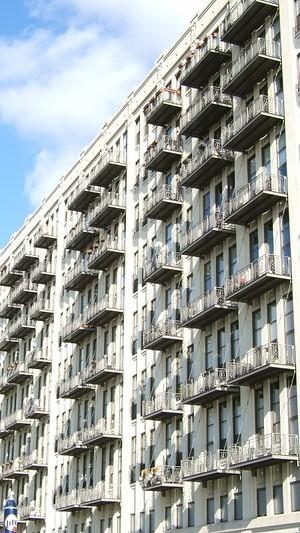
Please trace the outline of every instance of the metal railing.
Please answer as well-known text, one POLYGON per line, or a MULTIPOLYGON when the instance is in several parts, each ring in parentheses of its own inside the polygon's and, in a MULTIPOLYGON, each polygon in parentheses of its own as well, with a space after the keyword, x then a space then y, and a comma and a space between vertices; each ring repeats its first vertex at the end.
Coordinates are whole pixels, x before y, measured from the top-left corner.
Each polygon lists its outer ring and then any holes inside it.
POLYGON ((208 160, 213 157, 224 159, 233 159, 233 151, 228 149, 223 148, 222 140, 213 139, 204 146, 202 146, 198 154, 193 155, 191 159, 186 162, 182 171, 182 180, 185 180, 198 169, 208 160))
POLYGON ((80 181, 76 190, 75 189, 75 194, 72 199, 68 203, 68 208, 69 210, 69 206, 73 203, 75 199, 79 197, 84 190, 87 189, 92 192, 100 194, 102 189, 98 186, 92 185, 90 182, 90 176, 88 175, 84 175, 80 180, 80 181))
POLYGON ((121 486, 114 484, 111 486, 107 486, 107 483, 100 481, 95 487, 79 490, 79 499, 82 504, 95 501, 118 500, 121 498, 121 486))
POLYGON ((271 364, 288 365, 295 366, 295 348, 291 345, 281 345, 277 343, 270 343, 265 345, 253 348, 234 361, 228 362, 226 366, 228 379, 234 379, 248 374, 260 368, 271 364))
POLYGON ((25 279, 27 280, 23 279, 11 292, 11 300, 15 300, 22 292, 27 291, 31 291, 37 293, 37 286, 31 280, 25 279))
POLYGON ((232 105, 232 97, 226 94, 223 94, 221 87, 210 86, 209 88, 199 94, 194 100, 191 105, 187 110, 182 120, 182 128, 186 127, 189 123, 193 121, 195 117, 201 113, 212 103, 219 103, 223 104, 232 105))
POLYGON ((10 293, 6 298, 1 301, 0 308, 0 313, 5 311, 4 310, 8 307, 14 307, 17 309, 21 309, 21 304, 16 304, 12 301, 12 297, 10 293))
POLYGON ((185 383, 181 385, 181 401, 187 400, 194 397, 194 396, 214 390, 219 387, 225 387, 228 383, 228 379, 227 372, 226 368, 216 368, 204 372, 197 378, 189 382, 185 383))
POLYGON ((225 296, 227 297, 233 295, 238 291, 249 284, 250 284, 265 275, 270 274, 277 276, 291 276, 291 261, 290 257, 270 254, 266 254, 257 259, 225 281, 225 296))
POLYGON ((116 345, 117 344, 113 343, 109 350, 107 354, 102 357, 98 359, 94 359, 88 367, 84 371, 85 375, 85 379, 88 379, 106 370, 110 370, 121 371, 123 368, 122 362, 123 358, 121 352, 118 358, 118 362, 117 363, 116 345))
POLYGON ((109 191, 105 191, 102 195, 101 193, 100 201, 93 205, 89 211, 89 220, 93 221, 96 217, 102 213, 108 206, 114 206, 121 207, 125 208, 126 202, 125 195, 109 191))
POLYGON ((8 274, 13 272, 20 276, 23 276, 23 272, 21 271, 14 270, 12 267, 14 262, 12 258, 9 263, 5 264, 5 263, 1 265, 0 276, 0 283, 8 274))
POLYGON ((35 328, 35 321, 30 320, 28 316, 24 314, 15 321, 10 324, 7 329, 7 334, 8 332, 9 337, 14 337, 14 336, 19 328, 23 327, 27 327, 31 328, 31 327, 35 328))
POLYGON ((228 456, 230 464, 233 465, 245 462, 254 461, 263 458, 267 458, 267 456, 276 456, 299 457, 299 435, 291 434, 269 433, 271 434, 257 434, 252 437, 246 442, 229 447, 228 452, 228 456))
POLYGON ((146 489, 155 486, 160 486, 166 484, 182 484, 182 472, 180 466, 155 466, 155 467, 143 470, 141 474, 141 480, 142 488, 146 489))
POLYGON ((75 332, 80 329, 86 329, 90 330, 91 326, 88 326, 86 322, 87 322, 87 316, 86 312, 85 312, 76 317, 69 317, 69 319, 62 329, 62 338, 64 338, 75 332))
POLYGON ((35 301, 30 310, 30 316, 34 315, 35 312, 40 311, 45 311, 49 313, 53 313, 54 311, 54 303, 52 299, 39 297, 36 301, 35 301))
POLYGON ((10 366, 7 370, 7 379, 10 380, 16 376, 20 373, 27 373, 31 371, 29 369, 28 371, 27 364, 24 362, 17 362, 10 366))
POLYGON ((99 233, 99 230, 90 226, 90 219, 88 218, 83 214, 81 214, 76 224, 68 231, 67 230, 66 248, 71 244, 74 239, 84 232, 91 232, 96 233, 94 234, 99 233))
POLYGON ((33 451, 33 452, 28 455, 25 455, 22 459, 23 467, 25 468, 34 464, 41 465, 46 465, 47 461, 44 456, 46 454, 41 454, 36 450, 33 451))
POLYGON ((148 199, 144 211, 144 216, 147 216, 147 213, 152 210, 152 208, 158 204, 163 201, 172 201, 183 202, 183 195, 182 190, 180 186, 175 187, 170 185, 163 184, 158 186, 148 199))
POLYGON ((256 175, 256 177, 244 186, 236 190, 236 191, 230 201, 226 203, 225 211, 227 216, 229 215, 245 205, 256 196, 265 191, 284 194, 287 194, 287 178, 280 174, 273 174, 262 171, 256 175))
POLYGON ((157 394, 150 400, 143 400, 142 410, 143 416, 151 415, 153 413, 157 411, 166 410, 170 410, 175 411, 181 409, 180 404, 180 395, 172 392, 165 392, 167 391, 157 394))
POLYGON ((116 251, 125 253, 125 244, 124 239, 120 238, 114 238, 116 237, 109 236, 103 241, 99 247, 95 248, 93 252, 89 257, 88 261, 88 265, 91 265, 95 260, 99 258, 108 250, 116 251))
POLYGON ((206 451, 200 453, 200 454, 197 458, 187 459, 183 460, 181 464, 182 466, 182 476, 183 478, 191 476, 195 476, 211 472, 212 471, 226 471, 230 470, 230 464, 228 455, 227 450, 218 450, 210 452, 206 451))
POLYGON ((147 121, 150 116, 161 104, 165 103, 169 103, 174 104, 178 106, 182 106, 182 101, 181 94, 180 90, 173 89, 165 87, 157 91, 153 97, 149 101, 144 108, 144 113, 147 121))
POLYGON ((266 113, 284 117, 284 104, 283 99, 279 98, 272 99, 265 95, 260 95, 258 99, 252 102, 248 105, 246 109, 237 116, 232 123, 230 123, 225 131, 225 141, 228 141, 238 133, 251 122, 254 118, 262 113, 266 113))
POLYGON ((229 49, 228 44, 221 42, 219 37, 211 35, 202 42, 195 45, 195 50, 188 55, 185 59, 185 64, 181 74, 181 79, 187 76, 193 69, 197 64, 201 62, 204 57, 211 51, 216 51, 225 52, 229 49))
POLYGON ((217 209, 212 213, 200 222, 192 226, 188 232, 185 232, 182 238, 182 250, 214 229, 229 231, 234 229, 234 225, 224 222, 224 213, 217 209))
MULTIPOLYGON (((250 6, 256 2, 256 0, 238 0, 231 8, 223 23, 222 34, 229 30, 232 25, 239 20, 239 19, 250 6)), ((269 4, 272 4, 279 7, 279 0, 268 0, 269 4)))
POLYGON ((231 306, 230 302, 225 301, 224 291, 224 287, 215 287, 192 301, 190 305, 182 309, 182 322, 190 319, 204 312, 213 307, 218 306, 222 307, 226 302, 226 306, 231 306))
POLYGON ((15 472, 23 472, 24 468, 23 461, 24 460, 19 457, 15 459, 6 463, 2 464, 2 476, 6 476, 15 472))
POLYGON ((10 428, 8 427, 16 423, 22 423, 29 424, 31 423, 27 421, 25 417, 24 410, 22 409, 20 409, 5 417, 4 420, 3 419, 5 429, 10 428))
MULTIPOLYGON (((60 394, 60 395, 68 393, 77 388, 85 385, 85 374, 84 370, 82 370, 75 375, 68 378, 65 378, 59 382, 60 394)), ((92 386, 87 386, 92 388, 92 386)))
POLYGON ((231 68, 226 71, 223 78, 223 84, 224 88, 228 84, 241 72, 252 62, 255 57, 261 54, 269 56, 273 58, 281 59, 281 46, 279 42, 267 40, 263 38, 257 38, 257 40, 248 45, 239 51, 239 55, 237 61, 234 62, 231 68))
POLYGON ((119 428, 114 420, 108 420, 103 418, 96 424, 86 429, 82 433, 82 438, 83 442, 94 439, 94 438, 101 437, 102 435, 115 437, 119 437, 121 434, 120 428, 119 428))
POLYGON ((121 152, 113 150, 106 150, 101 156, 99 160, 91 170, 90 169, 89 176, 90 180, 92 183, 94 179, 108 164, 113 163, 118 163, 124 165, 126 165, 126 159, 125 155, 121 154, 121 152))
POLYGON ((31 505, 23 506, 18 506, 18 516, 20 520, 25 520, 26 518, 37 519, 45 518, 46 514, 46 511, 41 507, 36 506, 35 502, 34 501, 31 505))
POLYGON ((74 447, 83 447, 83 441, 84 431, 77 431, 66 437, 64 436, 59 436, 57 440, 57 449, 58 453, 61 453, 70 449, 74 447))
POLYGON ((37 399, 31 398, 26 402, 25 409, 25 417, 29 417, 35 414, 42 414, 49 413, 50 411, 49 405, 45 398, 43 399, 37 399))
POLYGON ((143 332, 143 344, 144 346, 162 337, 167 336, 176 337, 180 340, 182 332, 181 327, 181 322, 176 320, 166 319, 167 320, 162 320, 154 324, 147 330, 143 332))
POLYGON ((98 271, 94 270, 90 270, 88 266, 89 256, 86 256, 82 258, 81 257, 76 261, 71 269, 66 273, 65 278, 64 285, 66 285, 76 278, 79 274, 84 274, 82 273, 91 274, 97 274, 98 276, 98 271))
POLYGON ((48 236, 53 238, 57 238, 57 227, 52 225, 43 224, 39 229, 35 235, 34 238, 34 245, 36 245, 37 241, 43 236, 48 236))
POLYGON ((182 260, 181 253, 168 250, 166 247, 161 250, 153 249, 155 250, 150 250, 151 255, 150 259, 146 261, 144 269, 144 277, 148 277, 150 275, 154 272, 163 267, 171 267, 182 268, 182 260))
POLYGON ((112 291, 111 294, 107 294, 101 297, 99 301, 87 307, 86 314, 86 320, 88 321, 95 317, 103 311, 108 310, 112 310, 123 311, 124 307, 124 303, 120 294, 112 291))
POLYGON ((174 139, 167 135, 164 135, 159 138, 151 143, 148 147, 145 153, 145 166, 149 165, 152 160, 161 152, 165 150, 165 151, 169 151, 182 152, 183 149, 182 144, 181 135, 174 139))
POLYGON ((35 361, 45 361, 45 363, 49 362, 49 364, 52 360, 52 355, 51 350, 47 347, 38 349, 36 348, 26 354, 26 362, 27 368, 30 363, 31 363, 35 361))
POLYGON ((42 273, 46 273, 50 274, 55 275, 55 267, 53 267, 50 261, 44 260, 46 261, 39 262, 37 266, 32 270, 32 274, 31 275, 32 279, 42 273))
POLYGON ((12 267, 21 259, 26 256, 29 256, 38 257, 33 245, 28 243, 24 245, 17 251, 12 254, 11 265, 12 267))
POLYGON ((80 506, 81 504, 80 495, 80 491, 76 489, 72 490, 69 494, 65 494, 57 495, 56 497, 55 504, 55 508, 58 509, 62 509, 66 507, 73 507, 80 506))

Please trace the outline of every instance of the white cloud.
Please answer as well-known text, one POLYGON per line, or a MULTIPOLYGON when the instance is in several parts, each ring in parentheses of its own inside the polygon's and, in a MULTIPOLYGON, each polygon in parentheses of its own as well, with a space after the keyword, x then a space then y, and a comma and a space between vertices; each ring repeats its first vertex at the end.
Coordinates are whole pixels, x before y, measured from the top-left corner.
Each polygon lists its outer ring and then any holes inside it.
POLYGON ((15 127, 19 134, 28 140, 32 140, 37 148, 36 158, 33 167, 26 177, 26 191, 32 203, 37 204, 46 192, 50 190, 82 148, 96 135, 102 124, 118 107, 136 83, 140 81, 158 54, 176 38, 177 34, 184 30, 188 22, 197 11, 199 0, 191 0, 187 3, 180 0, 132 0, 128 2, 120 0, 26 0, 35 22, 33 34, 26 33, 17 39, 8 41, 0 38, 0 120, 15 127), (58 32, 53 29, 57 18, 62 17, 62 9, 66 26, 58 32), (38 24, 43 17, 43 25, 38 24))

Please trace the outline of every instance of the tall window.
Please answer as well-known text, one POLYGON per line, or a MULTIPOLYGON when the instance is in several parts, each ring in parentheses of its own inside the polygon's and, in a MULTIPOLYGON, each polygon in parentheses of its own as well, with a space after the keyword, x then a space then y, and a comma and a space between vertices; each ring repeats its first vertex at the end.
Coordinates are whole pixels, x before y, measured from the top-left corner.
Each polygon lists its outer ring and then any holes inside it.
POLYGON ((248 182, 250 183, 255 179, 256 175, 256 159, 254 154, 252 157, 248 158, 247 163, 247 168, 248 182))
POLYGON ((215 188, 215 199, 216 209, 221 209, 223 201, 223 197, 222 182, 221 182, 217 184, 215 188))
POLYGON ((297 393, 296 380, 292 377, 287 378, 288 398, 288 402, 289 434, 298 434, 298 420, 297 397, 297 393))
POLYGON ((211 263, 210 261, 204 264, 204 292, 207 292, 211 290, 211 263))
POLYGON ((192 501, 193 502, 188 502, 188 527, 194 527, 195 523, 195 517, 194 502, 192 501))
POLYGON ((264 224, 264 238, 266 253, 269 254, 274 254, 274 248, 273 229, 273 222, 274 221, 270 220, 264 224))
POLYGON ((286 345, 293 345, 295 344, 294 333, 294 323, 293 306, 293 302, 292 295, 291 295, 286 299, 285 300, 284 307, 285 329, 285 341, 286 345))
POLYGON ((166 464, 168 465, 170 464, 171 456, 171 452, 172 434, 172 424, 169 422, 165 424, 166 445, 165 445, 167 457, 166 458, 166 464))
POLYGON ((253 262, 258 259, 259 255, 258 233, 258 230, 256 230, 249 234, 249 244, 250 258, 250 262, 253 262))
POLYGON ((172 293, 171 288, 167 288, 165 294, 165 306, 167 320, 172 318, 172 293))
POLYGON ((266 490, 266 488, 265 487, 261 487, 257 489, 257 515, 258 517, 262 516, 266 516, 267 512, 266 490))
POLYGON ((234 246, 229 247, 229 276, 230 276, 234 275, 237 271, 237 256, 236 245, 232 245, 234 246))
POLYGON ((214 515, 215 511, 214 506, 214 497, 210 497, 212 498, 208 498, 206 502, 207 512, 207 524, 213 524, 214 522, 214 515))
POLYGON ((290 240, 290 231, 289 218, 288 211, 285 211, 281 218, 281 243, 282 255, 285 256, 290 257, 291 255, 290 240))
POLYGON ((166 248, 168 252, 171 252, 172 250, 172 224, 168 224, 166 225, 165 234, 165 238, 166 248))
POLYGON ((187 435, 188 453, 188 458, 194 457, 194 414, 190 414, 192 415, 188 415, 188 431, 187 435))
POLYGON ((176 507, 176 528, 179 529, 183 528, 183 505, 181 504, 177 504, 176 507))
POLYGON ((207 192, 207 193, 203 195, 203 219, 207 218, 210 214, 210 192, 207 192))
POLYGON ((240 397, 235 397, 233 400, 233 440, 235 444, 241 441, 241 410, 240 397))
POLYGON ((206 411, 207 421, 206 419, 207 427, 207 451, 209 452, 213 451, 214 447, 214 436, 215 432, 214 425, 214 408, 212 407, 208 407, 206 411))
POLYGON ((278 136, 277 141, 278 165, 278 170, 279 174, 283 176, 287 176, 287 166, 286 145, 286 140, 285 131, 284 131, 278 136))
POLYGON ((267 305, 267 310, 268 332, 268 339, 270 343, 276 343, 277 341, 277 317, 276 302, 274 301, 267 305))
POLYGON ((219 426, 220 442, 219 442, 221 450, 227 448, 227 438, 228 428, 227 413, 227 409, 226 402, 223 402, 219 404, 219 426))
POLYGON ((226 354, 225 333, 225 328, 222 328, 217 331, 217 342, 218 362, 218 367, 221 368, 225 366, 226 360, 226 354))
POLYGON ((217 287, 223 287, 224 285, 224 263, 223 254, 219 254, 216 258, 216 283, 217 287))
POLYGON ((273 383, 271 383, 270 392, 271 407, 272 427, 272 432, 275 433, 280 433, 280 405, 279 386, 279 382, 277 381, 273 383))
POLYGON ((229 202, 232 198, 234 194, 235 186, 235 176, 234 171, 227 176, 227 194, 228 200, 229 202))
POLYGON ((262 163, 263 170, 266 175, 270 175, 271 171, 271 160, 270 149, 270 145, 269 143, 263 146, 261 151, 262 163))
POLYGON ((187 277, 187 283, 186 298, 186 302, 189 306, 192 301, 193 285, 193 274, 189 274, 187 277))
POLYGON ((205 337, 205 356, 206 366, 206 370, 209 370, 213 368, 213 354, 212 335, 210 334, 205 337))
POLYGON ((231 360, 235 360, 239 355, 239 325, 238 321, 234 321, 236 322, 231 323, 230 342, 231 360))
POLYGON ((227 522, 228 520, 228 498, 227 494, 225 495, 221 495, 220 500, 221 521, 222 522, 227 522))
POLYGON ((165 529, 168 530, 166 531, 171 530, 172 525, 171 524, 171 506, 166 506, 165 509, 165 529))
POLYGON ((260 388, 255 390, 255 429, 257 434, 263 434, 264 430, 264 403, 263 390, 264 389, 260 388))
POLYGON ((262 345, 262 341, 261 334, 262 330, 261 317, 261 313, 260 309, 258 309, 252 313, 252 343, 253 347, 258 347, 262 345))
POLYGON ((140 118, 138 117, 135 121, 135 141, 136 146, 140 145, 140 118))

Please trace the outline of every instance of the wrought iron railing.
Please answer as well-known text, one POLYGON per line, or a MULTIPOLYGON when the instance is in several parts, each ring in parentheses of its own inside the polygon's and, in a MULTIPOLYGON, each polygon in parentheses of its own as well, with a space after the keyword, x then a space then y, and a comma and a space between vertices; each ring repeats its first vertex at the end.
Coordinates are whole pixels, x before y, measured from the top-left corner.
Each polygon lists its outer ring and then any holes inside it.
POLYGON ((228 379, 227 372, 226 368, 213 368, 215 369, 208 370, 199 375, 199 377, 189 382, 185 383, 181 385, 181 400, 184 401, 194 397, 195 396, 214 390, 219 387, 227 386, 228 379))
POLYGON ((228 457, 231 465, 258 460, 262 458, 266 458, 268 456, 276 456, 299 457, 299 435, 291 434, 269 433, 271 434, 256 434, 247 441, 242 443, 231 446, 228 450, 228 457))
POLYGON ((174 139, 167 135, 164 135, 159 138, 151 143, 148 147, 145 153, 145 166, 149 165, 152 160, 162 151, 167 151, 182 152, 183 148, 182 147, 182 141, 180 136, 174 139))
POLYGON ((181 326, 181 322, 176 320, 166 319, 167 320, 162 320, 154 324, 147 330, 143 332, 143 344, 144 346, 164 336, 178 337, 180 340, 182 333, 181 326))
POLYGON ((173 89, 165 87, 155 93, 155 94, 149 101, 144 108, 144 113, 146 117, 146 120, 148 120, 152 113, 163 103, 169 103, 174 104, 178 106, 182 106, 182 101, 181 94, 180 90, 173 89))
POLYGON ((146 489, 151 487, 164 485, 165 484, 175 484, 177 485, 182 483, 182 474, 180 466, 155 466, 155 467, 143 470, 141 474, 141 482, 142 488, 146 489))
POLYGON ((227 450, 217 450, 212 452, 204 451, 196 458, 182 460, 182 476, 183 478, 191 476, 195 476, 211 472, 212 471, 221 471, 219 472, 230 470, 230 464, 228 455, 227 450))
POLYGON ((233 361, 228 362, 226 367, 227 371, 227 376, 229 380, 246 375, 262 367, 272 364, 286 365, 295 366, 295 348, 291 345, 281 345, 277 343, 270 343, 265 345, 257 347, 251 349, 240 357, 233 361))
POLYGON ((183 196, 181 187, 176 187, 166 184, 162 184, 154 191, 148 199, 145 208, 144 212, 144 216, 147 216, 147 213, 153 209, 153 207, 163 201, 172 201, 183 202, 183 196))
POLYGON ((185 162, 182 172, 182 180, 184 181, 207 161, 211 158, 216 157, 216 158, 233 160, 233 151, 223 148, 222 140, 213 139, 205 145, 201 147, 198 154, 193 155, 189 160, 185 162))
POLYGON ((226 223, 224 220, 224 213, 218 209, 212 213, 200 222, 192 226, 188 232, 185 232, 182 238, 182 250, 214 229, 229 231, 234 229, 234 225, 226 223))
POLYGON ((182 323, 216 306, 222 307, 226 303, 227 308, 231 303, 225 300, 224 291, 224 287, 215 287, 192 301, 190 305, 182 309, 182 323))
POLYGON ((157 394, 150 400, 143 400, 142 410, 143 416, 151 415, 153 413, 157 411, 164 410, 170 410, 175 411, 181 409, 180 404, 180 395, 172 392, 168 392, 164 391, 164 392, 157 394))
POLYGON ((154 272, 163 267, 171 267, 182 268, 182 260, 181 253, 177 252, 169 251, 166 247, 161 250, 151 250, 151 258, 146 261, 144 269, 144 277, 148 277, 150 275, 154 272))
POLYGON ((219 103, 228 105, 232 105, 232 97, 222 92, 222 88, 220 87, 211 86, 197 96, 188 109, 183 118, 181 127, 183 128, 193 121, 196 116, 200 114, 212 103, 219 103))

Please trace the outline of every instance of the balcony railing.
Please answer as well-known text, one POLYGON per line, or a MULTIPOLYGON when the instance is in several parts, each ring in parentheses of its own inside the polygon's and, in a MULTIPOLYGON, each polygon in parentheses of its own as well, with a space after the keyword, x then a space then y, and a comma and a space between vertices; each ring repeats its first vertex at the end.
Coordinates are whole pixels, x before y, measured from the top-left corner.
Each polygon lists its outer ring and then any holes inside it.
POLYGON ((219 36, 213 34, 205 39, 202 43, 197 43, 194 51, 189 53, 189 54, 185 59, 181 74, 181 84, 190 87, 199 88, 207 84, 210 77, 221 67, 222 63, 226 62, 230 56, 230 50, 226 44, 221 42, 219 36))
POLYGON ((115 219, 121 214, 125 212, 126 206, 126 202, 125 195, 109 191, 105 191, 101 196, 100 201, 93 205, 92 209, 90 210, 89 215, 90 221, 92 226, 96 227, 105 228, 115 219))
POLYGON ((32 272, 31 276, 32 282, 39 284, 43 284, 45 285, 52 281, 55 277, 56 276, 55 269, 50 262, 46 260, 46 261, 41 262, 36 266, 32 272))
POLYGON ((11 267, 12 265, 12 270, 23 271, 28 271, 39 259, 38 255, 35 252, 33 246, 26 244, 20 248, 17 252, 13 253, 11 267))
POLYGON ((89 269, 87 264, 88 262, 88 257, 82 259, 81 256, 74 264, 74 266, 66 273, 65 278, 65 289, 68 290, 81 291, 87 285, 98 278, 98 271, 89 269))
POLYGON ((182 460, 182 477, 184 481, 207 481, 233 475, 240 475, 240 471, 231 467, 227 450, 218 450, 211 452, 202 452, 197 458, 182 460))
POLYGON ((241 224, 247 224, 259 215, 269 209, 278 202, 287 197, 287 181, 286 177, 280 174, 271 174, 264 171, 256 175, 256 177, 244 186, 238 189, 225 207, 225 219, 230 222, 235 222, 241 224))
POLYGON ((291 262, 290 257, 267 254, 260 257, 256 260, 225 281, 225 292, 226 298, 238 301, 243 301, 247 302, 274 287, 291 278, 291 262))
POLYGON ((36 449, 33 452, 28 455, 27 455, 22 458, 23 468, 29 470, 41 470, 47 468, 47 461, 44 457, 44 454, 39 453, 36 449))
POLYGON ((0 309, 0 318, 4 318, 9 319, 13 318, 21 309, 21 305, 16 304, 12 302, 11 296, 9 295, 6 299, 2 301, 0 309))
POLYGON ((69 249, 79 251, 84 251, 85 248, 94 241, 96 237, 99 233, 99 230, 91 227, 89 222, 83 214, 80 218, 74 227, 68 232, 66 243, 66 248, 69 249))
POLYGON ((174 416, 182 416, 183 412, 180 403, 180 395, 170 392, 165 392, 160 393, 155 395, 155 397, 150 400, 144 400, 142 407, 142 414, 145 419, 152 420, 161 420, 173 417, 174 416))
POLYGON ((280 64, 281 56, 281 47, 279 42, 275 41, 269 41, 259 37, 255 42, 252 42, 243 49, 239 51, 238 59, 233 64, 227 71, 223 78, 223 87, 224 91, 242 97, 249 92, 249 86, 253 86, 260 80, 266 76, 269 71, 280 64))
POLYGON ((75 399, 89 392, 95 388, 93 385, 89 385, 85 383, 85 373, 86 372, 82 371, 77 373, 77 374, 73 376, 68 378, 64 378, 59 384, 60 396, 62 398, 75 399))
POLYGON ((91 184, 96 185, 103 187, 109 187, 113 179, 117 178, 126 168, 127 165, 125 155, 115 151, 108 150, 103 154, 98 162, 94 167, 90 173, 91 184))
POLYGON ((89 258, 88 265, 89 269, 103 270, 109 266, 115 261, 121 257, 123 257, 125 253, 125 243, 123 239, 114 237, 108 236, 94 251, 89 258))
POLYGON ((32 378, 33 376, 33 372, 29 371, 25 362, 18 362, 8 367, 7 372, 7 376, 8 382, 18 384, 22 383, 28 379, 32 378))
POLYGON ((225 134, 225 139, 224 146, 235 150, 242 151, 254 145, 258 140, 264 136, 276 125, 282 123, 284 116, 284 105, 283 100, 278 98, 273 99, 261 94, 258 99, 250 103, 245 110, 238 116, 234 120, 228 127, 225 134))
POLYGON ((33 305, 30 311, 30 316, 32 320, 41 321, 45 321, 51 318, 54 314, 54 304, 52 300, 51 299, 43 298, 38 298, 38 299, 33 305))
POLYGON ((194 154, 191 159, 185 160, 182 172, 182 185, 201 189, 208 183, 210 179, 219 173, 225 167, 232 164, 234 159, 233 152, 223 147, 222 140, 213 139, 205 145, 202 144, 198 154, 194 154))
POLYGON ((19 339, 15 338, 14 338, 10 335, 8 330, 7 330, 1 335, 0 340, 0 350, 3 351, 8 351, 13 347, 17 346, 19 343, 19 339))
POLYGON ((20 409, 4 418, 4 423, 6 431, 7 430, 11 430, 15 431, 26 427, 31 426, 31 422, 25 417, 24 410, 20 409))
POLYGON ((147 170, 163 172, 171 169, 172 165, 181 158, 183 150, 182 145, 182 141, 180 136, 175 139, 173 139, 167 135, 163 135, 163 136, 153 142, 147 149, 145 156, 145 166, 147 170))
POLYGON ((87 450, 87 446, 83 445, 83 441, 84 431, 78 431, 67 437, 61 436, 57 439, 57 450, 60 455, 66 455, 75 456, 87 450))
POLYGON ((230 465, 240 468, 250 469, 252 468, 263 467, 274 464, 279 463, 299 460, 299 439, 298 435, 271 433, 269 434, 258 434, 253 436, 246 442, 232 446, 228 450, 228 454, 230 465))
POLYGON ((8 478, 17 479, 21 477, 28 476, 28 472, 24 471, 24 467, 22 458, 17 458, 12 461, 7 462, 2 465, 2 476, 8 478))
POLYGON ((5 264, 1 266, 0 273, 0 285, 2 286, 13 287, 16 282, 20 281, 23 277, 23 272, 21 271, 17 271, 12 269, 12 265, 10 264, 5 264))
POLYGON ((91 383, 100 384, 104 381, 106 381, 123 373, 123 367, 122 363, 123 359, 123 354, 119 354, 117 359, 115 343, 113 343, 110 352, 99 359, 94 359, 89 367, 86 368, 85 373, 85 383, 91 383))
POLYGON ((295 355, 295 350, 294 346, 288 345, 280 345, 277 343, 270 343, 263 346, 253 348, 237 359, 227 363, 227 375, 230 383, 250 385, 256 382, 261 382, 262 379, 271 377, 271 375, 278 375, 282 372, 287 371, 294 372, 296 360, 295 355))
POLYGON ((56 496, 55 505, 56 510, 70 512, 88 508, 87 507, 87 506, 81 503, 81 497, 80 490, 74 490, 68 494, 64 494, 58 495, 56 496))
POLYGON ((86 317, 86 313, 84 313, 78 317, 74 319, 74 317, 66 323, 62 330, 62 338, 63 342, 70 342, 75 344, 79 342, 84 338, 94 332, 95 332, 95 327, 87 324, 86 317))
POLYGON ((279 6, 279 0, 238 0, 230 9, 226 18, 223 24, 222 39, 227 42, 240 45, 247 41, 253 31, 261 26, 267 16, 275 13, 279 6))
POLYGON ((149 330, 143 331, 143 348, 148 349, 159 350, 163 350, 170 345, 174 343, 182 341, 182 335, 181 322, 176 320, 166 319, 167 320, 162 320, 152 325, 149 330))
POLYGON ((174 210, 182 206, 183 196, 181 187, 175 187, 170 185, 162 184, 152 193, 146 204, 144 213, 144 217, 161 220, 166 220, 171 214, 174 210))
POLYGON ((99 481, 95 487, 88 488, 80 491, 79 496, 80 500, 83 505, 92 506, 98 506, 108 504, 116 504, 120 503, 121 495, 121 490, 120 486, 115 484, 112 486, 107 485, 107 483, 99 481))
POLYGON ((182 107, 182 101, 181 94, 180 90, 173 89, 165 87, 155 93, 155 94, 146 105, 144 108, 145 117, 147 123, 159 126, 163 126, 169 123, 171 119, 179 113, 182 107))
POLYGON ((111 291, 111 294, 107 294, 100 298, 98 302, 88 307, 86 317, 88 325, 97 326, 102 326, 112 320, 123 314, 124 308, 124 303, 120 294, 111 291))
POLYGON ((183 404, 188 404, 203 405, 207 403, 226 396, 226 395, 234 393, 239 389, 228 384, 228 373, 226 368, 216 368, 203 372, 196 380, 182 384, 181 389, 181 400, 183 404))
POLYGON ((7 371, 4 369, 2 369, 0 376, 0 394, 7 394, 13 387, 14 389, 14 384, 8 381, 7 371))
POLYGON ((38 348, 32 350, 26 354, 26 362, 27 368, 42 369, 51 365, 52 363, 52 355, 51 350, 47 347, 39 349, 36 349, 38 348))
POLYGON ((97 424, 85 430, 82 437, 84 444, 91 446, 96 446, 104 444, 117 440, 119 440, 122 438, 120 429, 114 420, 101 419, 97 424))
POLYGON ((11 300, 13 303, 20 304, 25 304, 27 303, 37 295, 37 288, 36 284, 32 283, 31 280, 23 280, 12 290, 11 295, 11 300))
POLYGON ((36 419, 38 420, 43 418, 49 416, 50 412, 50 409, 48 404, 45 399, 35 399, 31 398, 26 404, 25 409, 25 417, 29 419, 36 419))
POLYGON ((38 231, 34 238, 34 246, 38 248, 48 249, 55 245, 57 240, 57 228, 53 226, 45 225, 43 225, 38 231))
POLYGON ((25 314, 19 318, 14 322, 10 324, 8 330, 7 330, 10 337, 15 339, 24 338, 35 331, 35 322, 31 321, 25 314))
POLYGON ((150 469, 146 469, 142 471, 141 480, 141 484, 143 489, 147 491, 159 491, 163 490, 181 488, 183 487, 181 467, 177 466, 156 466, 150 469))
POLYGON ((236 304, 226 299, 224 295, 224 287, 216 287, 192 301, 190 305, 182 310, 182 327, 203 329, 209 323, 222 317, 231 312, 238 307, 236 304))
POLYGON ((201 138, 210 128, 214 124, 220 120, 222 116, 232 109, 232 97, 223 93, 221 87, 212 86, 199 94, 188 109, 182 120, 181 129, 181 135, 190 136, 201 138))
POLYGON ((164 283, 170 279, 175 275, 182 273, 182 260, 181 253, 176 252, 168 251, 168 249, 163 249, 161 250, 153 250, 151 254, 152 255, 151 259, 146 262, 144 270, 144 281, 152 283, 164 283))
POLYGON ((89 206, 95 199, 99 197, 101 190, 100 188, 91 184, 89 175, 85 175, 80 181, 74 197, 68 205, 69 210, 81 212, 85 212, 89 206))
POLYGON ((192 226, 190 231, 184 233, 182 240, 182 254, 200 257, 206 253, 212 248, 226 239, 226 238, 235 233, 235 226, 224 221, 224 215, 220 210, 216 210, 199 224, 192 226))
POLYGON ((43 508, 38 506, 37 506, 34 501, 31 505, 22 506, 18 505, 18 517, 20 521, 44 521, 46 518, 46 512, 43 508))

